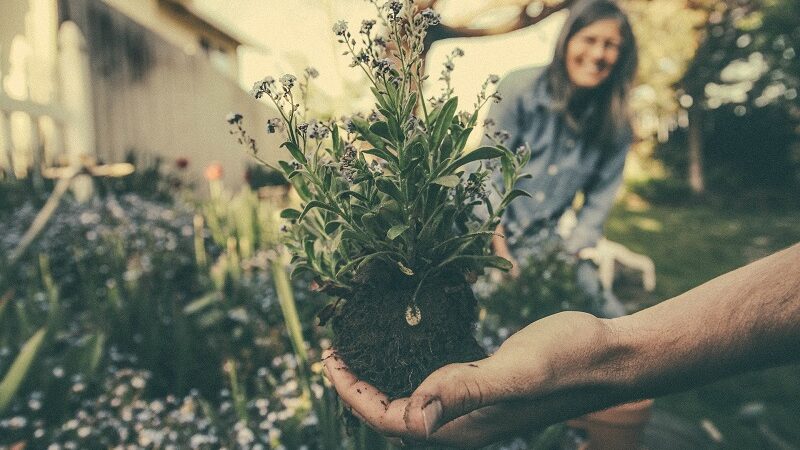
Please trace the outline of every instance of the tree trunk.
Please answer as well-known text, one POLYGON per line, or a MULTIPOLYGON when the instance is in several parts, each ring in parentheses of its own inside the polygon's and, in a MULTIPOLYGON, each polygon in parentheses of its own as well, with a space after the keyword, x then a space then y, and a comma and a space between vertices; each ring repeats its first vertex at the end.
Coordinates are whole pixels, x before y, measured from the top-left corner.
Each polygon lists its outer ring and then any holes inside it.
POLYGON ((689 112, 688 145, 688 181, 693 193, 697 195, 702 195, 705 191, 705 183, 703 171, 703 147, 702 116, 699 110, 694 109, 689 112))

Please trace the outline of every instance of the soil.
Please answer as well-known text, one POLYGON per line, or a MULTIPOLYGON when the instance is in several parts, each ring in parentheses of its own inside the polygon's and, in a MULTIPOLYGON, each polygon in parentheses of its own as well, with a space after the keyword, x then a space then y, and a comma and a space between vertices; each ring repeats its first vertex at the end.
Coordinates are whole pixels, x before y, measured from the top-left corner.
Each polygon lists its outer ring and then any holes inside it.
POLYGON ((379 262, 363 270, 356 278, 359 284, 353 295, 344 301, 332 322, 334 334, 334 348, 355 375, 379 389, 392 399, 408 396, 427 376, 440 367, 451 363, 472 361, 483 358, 487 355, 474 338, 474 331, 477 318, 477 301, 461 273, 446 273, 426 280, 415 301, 422 318, 416 326, 410 326, 406 319, 406 313, 418 281, 417 275, 407 276, 394 267, 379 262))

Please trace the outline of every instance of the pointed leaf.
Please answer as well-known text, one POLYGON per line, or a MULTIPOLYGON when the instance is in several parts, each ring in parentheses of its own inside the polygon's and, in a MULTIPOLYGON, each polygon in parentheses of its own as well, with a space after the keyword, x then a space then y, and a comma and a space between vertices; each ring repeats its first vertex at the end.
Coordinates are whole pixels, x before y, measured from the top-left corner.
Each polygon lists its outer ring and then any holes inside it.
POLYGON ((303 164, 307 164, 307 160, 302 150, 294 143, 290 141, 287 141, 280 145, 282 147, 286 147, 289 151, 293 158, 297 161, 303 164))
POLYGON ((461 255, 459 256, 454 256, 447 259, 438 265, 439 268, 445 267, 454 263, 465 263, 482 267, 494 267, 506 271, 511 270, 514 264, 504 258, 493 255, 461 255))
POLYGON ((521 196, 526 197, 531 197, 531 195, 523 190, 515 189, 508 193, 503 199, 497 211, 503 211, 508 205, 512 201, 516 198, 521 196))
POLYGON ((414 271, 406 266, 400 261, 397 261, 398 266, 401 272, 408 276, 412 276, 414 275, 414 271))
POLYGON ((409 226, 408 225, 404 225, 400 224, 402 225, 396 225, 390 228, 387 233, 387 237, 389 240, 393 240, 399 236, 409 228, 409 226))
POLYGON ((376 180, 376 187, 382 192, 389 195, 392 198, 398 202, 404 202, 403 195, 398 186, 393 182, 387 178, 381 177, 376 180))
POLYGON ((43 343, 46 334, 47 328, 43 327, 27 340, 7 372, 0 383, 0 414, 2 414, 9 405, 19 389, 36 357, 43 343))
POLYGON ((327 210, 332 212, 338 215, 338 211, 333 207, 327 204, 317 200, 311 200, 305 207, 301 214, 297 218, 298 222, 303 220, 303 219, 308 213, 311 209, 315 208, 319 208, 327 210))
POLYGON ((381 149, 385 147, 384 141, 377 135, 370 130, 370 127, 368 122, 362 119, 353 117, 351 120, 357 131, 360 136, 375 147, 381 149))
POLYGON ((452 188, 456 186, 460 183, 460 177, 456 175, 447 175, 445 176, 439 177, 431 181, 431 183, 436 184, 447 187, 452 188))
POLYGON ((497 158, 505 155, 505 152, 495 147, 485 146, 465 154, 460 157, 447 166, 447 167, 442 173, 446 174, 451 173, 460 167, 472 162, 480 160, 485 160, 497 158))
POLYGON ((367 150, 363 151, 362 153, 371 155, 376 156, 383 159, 389 163, 393 163, 395 165, 399 165, 399 160, 396 155, 392 154, 390 151, 383 148, 374 148, 367 150))
POLYGON ((284 219, 296 219, 300 216, 301 212, 295 209, 289 208, 282 210, 280 214, 280 217, 284 219))

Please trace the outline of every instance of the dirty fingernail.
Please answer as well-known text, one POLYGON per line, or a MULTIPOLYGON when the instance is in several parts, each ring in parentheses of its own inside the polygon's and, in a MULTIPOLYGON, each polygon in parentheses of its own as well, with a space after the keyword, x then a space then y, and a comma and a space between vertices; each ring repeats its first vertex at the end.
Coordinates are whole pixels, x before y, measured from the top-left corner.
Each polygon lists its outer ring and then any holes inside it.
POLYGON ((438 422, 441 418, 443 410, 440 400, 436 399, 425 405, 422 409, 423 422, 425 429, 426 437, 430 437, 432 433, 436 432, 438 422))

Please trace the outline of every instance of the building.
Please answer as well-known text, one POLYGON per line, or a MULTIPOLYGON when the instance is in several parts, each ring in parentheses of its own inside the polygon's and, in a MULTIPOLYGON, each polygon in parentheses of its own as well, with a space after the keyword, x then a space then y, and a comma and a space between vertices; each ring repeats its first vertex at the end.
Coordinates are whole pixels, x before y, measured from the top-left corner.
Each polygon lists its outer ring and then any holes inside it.
POLYGON ((231 110, 245 115, 245 124, 261 148, 278 146, 276 141, 261 131, 261 127, 272 114, 266 105, 253 99, 239 86, 236 50, 243 42, 230 31, 197 13, 188 0, 0 0, 4 13, 0 18, 0 168, 9 176, 24 176, 31 167, 63 165, 84 153, 107 162, 121 161, 133 153, 141 163, 158 157, 168 162, 185 157, 196 174, 212 162, 219 161, 225 169, 225 181, 232 184, 241 184, 245 166, 252 161, 229 133, 225 117, 231 110))

